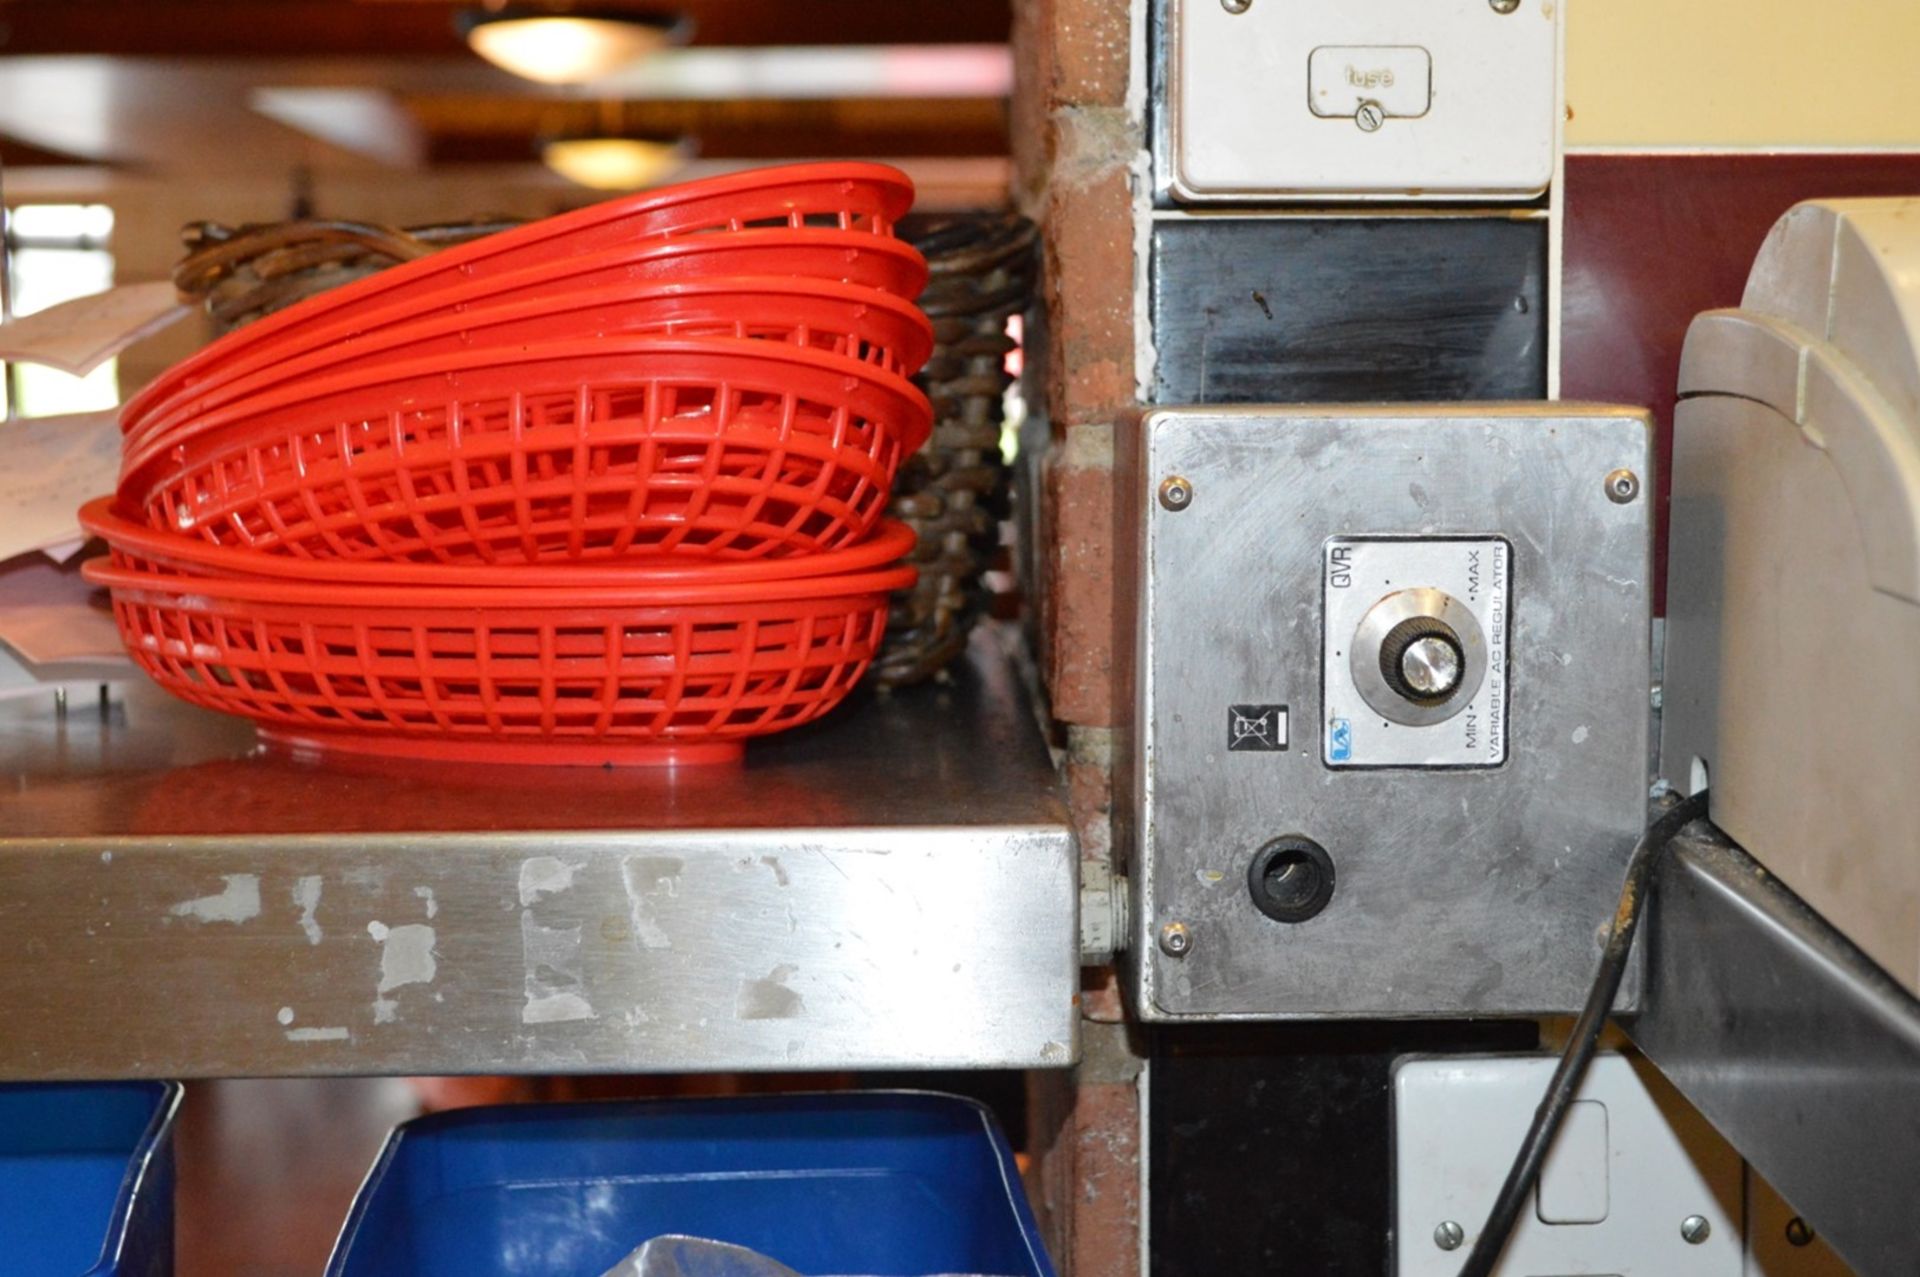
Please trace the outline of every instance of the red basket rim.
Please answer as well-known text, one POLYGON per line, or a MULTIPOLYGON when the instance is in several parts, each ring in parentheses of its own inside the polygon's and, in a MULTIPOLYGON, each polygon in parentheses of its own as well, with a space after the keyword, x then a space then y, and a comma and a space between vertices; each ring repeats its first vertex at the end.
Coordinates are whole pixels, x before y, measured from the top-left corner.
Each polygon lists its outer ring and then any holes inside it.
MULTIPOLYGON (((635 355, 725 357, 757 365, 762 373, 778 377, 778 365, 805 367, 816 373, 852 378, 903 400, 909 419, 894 423, 901 430, 903 456, 918 450, 931 433, 932 405, 923 391, 904 377, 850 357, 776 341, 731 338, 634 336, 621 335, 569 342, 502 348, 474 347, 302 382, 296 389, 267 392, 230 405, 149 438, 124 441, 121 490, 134 486, 131 480, 175 446, 266 412, 276 411, 330 395, 349 393, 401 381, 572 359, 610 359, 635 355)), ((658 377, 632 376, 632 380, 652 380, 658 377)))
MULTIPOLYGON (((525 267, 518 270, 441 289, 429 297, 399 300, 346 319, 338 319, 302 336, 302 346, 342 341, 445 309, 485 303, 490 297, 602 270, 638 268, 676 257, 721 257, 730 252, 777 252, 783 248, 835 250, 894 258, 915 269, 916 295, 928 278, 925 257, 915 247, 898 239, 836 228, 751 228, 718 236, 636 241, 630 244, 525 267)), ((284 339, 272 337, 262 345, 228 342, 273 317, 268 317, 213 342, 164 370, 121 406, 122 430, 148 416, 157 400, 185 391, 213 387, 236 375, 229 362, 249 371, 272 363, 284 339)))
POLYGON ((269 338, 289 326, 430 276, 456 270, 477 260, 591 229, 611 220, 665 210, 682 203, 742 194, 766 187, 811 182, 866 182, 890 194, 888 219, 895 222, 911 208, 915 193, 911 178, 897 167, 868 161, 833 161, 767 166, 670 185, 602 201, 429 254, 309 298, 263 318, 210 344, 175 368, 185 370, 269 338))
POLYGON ((916 567, 905 565, 779 581, 717 582, 656 582, 559 588, 527 585, 466 586, 371 585, 215 576, 172 575, 117 567, 102 558, 81 565, 84 579, 115 591, 142 591, 245 603, 397 613, 451 610, 477 614, 488 609, 562 611, 610 607, 640 610, 732 604, 765 604, 882 594, 911 587, 919 577, 916 567))
POLYGON ((304 558, 220 545, 149 527, 116 512, 112 495, 89 500, 78 513, 82 528, 115 547, 177 567, 184 564, 219 577, 238 579, 285 579, 303 583, 366 586, 525 588, 562 588, 691 583, 725 585, 772 583, 866 571, 891 565, 913 549, 918 535, 906 524, 886 518, 861 542, 843 549, 752 560, 614 558, 599 560, 560 560, 505 564, 452 564, 304 558))
MULTIPOLYGON (((378 341, 371 334, 349 339, 209 385, 185 388, 157 403, 137 422, 123 414, 121 428, 137 449, 155 432, 175 426, 183 415, 197 415, 225 406, 238 398, 270 393, 296 373, 327 375, 328 367, 345 359, 379 356, 361 370, 405 363, 409 343, 471 331, 483 332, 510 323, 598 306, 629 304, 637 306, 668 299, 738 296, 748 303, 769 294, 787 298, 815 299, 875 309, 910 327, 921 340, 897 355, 912 368, 924 363, 934 344, 933 324, 915 304, 879 289, 856 284, 791 276, 720 276, 715 278, 612 284, 497 303, 485 302, 457 311, 443 311, 377 329, 378 341), (239 397, 231 392, 244 380, 270 372, 275 379, 239 397), (365 349, 351 348, 364 340, 365 349)), ((743 309, 741 319, 752 320, 751 309, 743 309)), ((484 341, 471 349, 490 348, 484 341)))
MULTIPOLYGON (((495 296, 599 271, 640 268, 673 257, 716 257, 732 252, 780 252, 781 248, 829 250, 894 258, 914 269, 917 297, 927 281, 927 258, 910 243, 865 232, 814 227, 758 227, 717 236, 695 236, 678 240, 637 240, 632 244, 561 259, 443 289, 431 297, 397 301, 306 333, 302 346, 347 342, 364 334, 465 305, 482 305, 495 296)), ((212 388, 276 362, 280 340, 269 340, 265 346, 227 346, 227 340, 253 329, 250 325, 229 333, 164 370, 121 405, 121 431, 128 432, 155 412, 157 401, 212 388)))

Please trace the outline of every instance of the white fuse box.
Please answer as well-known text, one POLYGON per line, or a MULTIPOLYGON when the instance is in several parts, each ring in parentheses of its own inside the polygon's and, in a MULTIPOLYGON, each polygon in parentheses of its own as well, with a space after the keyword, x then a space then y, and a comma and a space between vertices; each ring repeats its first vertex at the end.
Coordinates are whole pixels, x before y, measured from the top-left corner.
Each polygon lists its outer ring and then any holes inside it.
POLYGON ((1561 114, 1558 69, 1562 0, 1169 0, 1166 93, 1171 149, 1170 191, 1182 201, 1333 200, 1514 200, 1536 197, 1550 185, 1557 158, 1561 114))

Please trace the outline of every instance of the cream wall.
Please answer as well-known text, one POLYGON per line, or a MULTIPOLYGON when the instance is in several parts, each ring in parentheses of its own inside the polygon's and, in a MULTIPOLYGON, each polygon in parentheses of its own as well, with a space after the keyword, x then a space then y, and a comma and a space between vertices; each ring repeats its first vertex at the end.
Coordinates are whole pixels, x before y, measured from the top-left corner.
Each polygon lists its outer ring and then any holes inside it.
POLYGON ((1568 145, 1572 146, 1815 147, 1920 147, 1920 0, 1567 0, 1568 145))

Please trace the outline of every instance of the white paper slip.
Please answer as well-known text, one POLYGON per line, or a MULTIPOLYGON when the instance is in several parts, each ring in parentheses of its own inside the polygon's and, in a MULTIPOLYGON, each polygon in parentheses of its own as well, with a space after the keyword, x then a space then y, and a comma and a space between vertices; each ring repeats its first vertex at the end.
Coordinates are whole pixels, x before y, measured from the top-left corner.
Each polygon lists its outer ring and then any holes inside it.
POLYGON ((75 539, 41 547, 41 553, 56 563, 64 563, 80 552, 85 546, 88 538, 82 536, 75 539))
POLYGON ((160 331, 190 314, 193 308, 180 302, 172 282, 163 280, 125 285, 55 305, 0 325, 0 360, 40 364, 81 377, 136 341, 160 331))
POLYGON ((91 498, 112 491, 118 479, 121 439, 117 423, 118 408, 98 412, 0 422, 0 560, 72 542, 84 537, 77 518, 78 507, 91 498))
POLYGON ((123 657, 113 662, 78 662, 41 665, 22 660, 6 645, 0 642, 0 701, 45 694, 49 688, 71 684, 104 684, 124 681, 135 672, 131 662, 123 657))

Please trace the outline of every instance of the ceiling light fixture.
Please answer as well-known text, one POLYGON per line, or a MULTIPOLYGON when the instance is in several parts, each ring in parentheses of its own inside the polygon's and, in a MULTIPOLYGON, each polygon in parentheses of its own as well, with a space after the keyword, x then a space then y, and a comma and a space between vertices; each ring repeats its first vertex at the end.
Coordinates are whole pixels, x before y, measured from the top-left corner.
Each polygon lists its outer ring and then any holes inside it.
POLYGON ((685 37, 688 25, 679 15, 623 10, 575 10, 510 7, 463 13, 458 19, 459 29, 475 53, 511 73, 546 85, 586 84, 634 64, 685 37))
POLYGON ((586 137, 550 141, 542 147, 542 159, 551 170, 580 185, 602 191, 632 191, 659 184, 680 169, 689 158, 690 148, 685 141, 626 137, 586 137))

